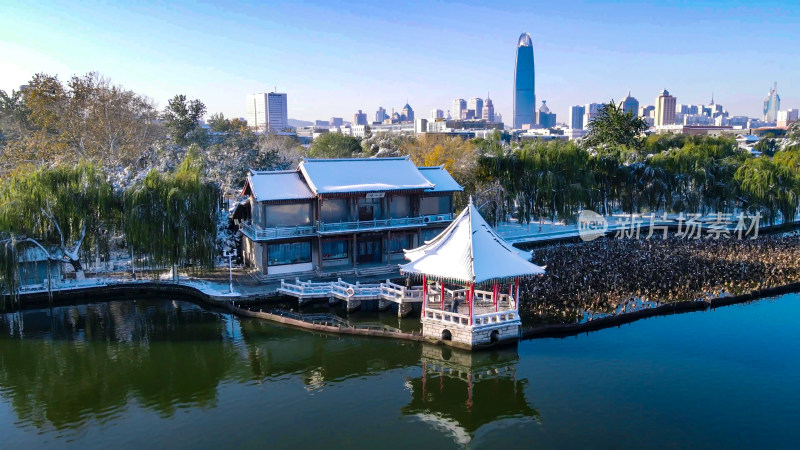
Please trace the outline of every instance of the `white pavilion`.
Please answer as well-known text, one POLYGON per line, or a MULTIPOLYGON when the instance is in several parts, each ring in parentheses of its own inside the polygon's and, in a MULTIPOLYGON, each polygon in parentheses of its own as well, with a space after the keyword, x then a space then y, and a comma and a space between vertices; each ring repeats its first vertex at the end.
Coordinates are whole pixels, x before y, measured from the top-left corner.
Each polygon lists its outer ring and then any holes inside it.
POLYGON ((544 268, 530 262, 531 253, 516 248, 501 238, 483 218, 472 203, 470 198, 469 204, 443 232, 420 247, 405 251, 405 256, 410 262, 401 266, 401 273, 422 279, 423 293, 421 320, 425 337, 450 341, 457 345, 471 348, 483 346, 503 341, 519 340, 521 323, 518 310, 519 280, 544 274, 544 268))

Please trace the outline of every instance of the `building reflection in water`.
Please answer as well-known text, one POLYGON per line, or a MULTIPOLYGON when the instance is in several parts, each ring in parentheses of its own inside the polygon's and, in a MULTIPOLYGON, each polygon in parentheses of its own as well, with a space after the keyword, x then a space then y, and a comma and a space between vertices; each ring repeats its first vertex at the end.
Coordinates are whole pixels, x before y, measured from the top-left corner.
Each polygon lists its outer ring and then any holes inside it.
POLYGON ((402 409, 403 414, 412 416, 429 424, 440 431, 450 434, 459 445, 467 445, 481 427, 504 427, 522 421, 539 421, 539 414, 528 402, 525 397, 526 379, 517 380, 516 367, 519 359, 516 347, 480 352, 468 352, 449 348, 424 345, 422 351, 420 376, 406 380, 406 385, 413 395, 410 403, 402 409))

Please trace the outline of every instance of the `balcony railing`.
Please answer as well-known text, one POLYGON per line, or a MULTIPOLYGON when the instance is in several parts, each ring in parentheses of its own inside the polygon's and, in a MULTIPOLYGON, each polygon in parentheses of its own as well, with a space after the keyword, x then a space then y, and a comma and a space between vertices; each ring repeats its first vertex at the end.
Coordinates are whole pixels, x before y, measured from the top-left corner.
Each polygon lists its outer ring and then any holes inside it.
POLYGON ((278 227, 266 228, 262 229, 249 223, 243 223, 241 228, 243 233, 254 240, 265 240, 287 238, 308 236, 312 236, 316 234, 315 226, 278 227))
POLYGON ((429 215, 413 217, 384 219, 377 219, 364 221, 342 222, 331 223, 319 221, 317 223, 317 230, 321 233, 328 233, 356 231, 403 227, 424 226, 425 224, 447 222, 453 220, 454 215, 449 213, 444 214, 429 215))
POLYGON ((408 227, 423 226, 429 224, 447 222, 453 220, 454 214, 447 213, 445 214, 429 215, 413 217, 385 219, 379 219, 364 221, 342 222, 328 222, 317 221, 315 225, 305 226, 261 228, 248 222, 243 223, 241 227, 243 233, 254 240, 266 240, 296 237, 312 236, 318 233, 332 233, 408 227))

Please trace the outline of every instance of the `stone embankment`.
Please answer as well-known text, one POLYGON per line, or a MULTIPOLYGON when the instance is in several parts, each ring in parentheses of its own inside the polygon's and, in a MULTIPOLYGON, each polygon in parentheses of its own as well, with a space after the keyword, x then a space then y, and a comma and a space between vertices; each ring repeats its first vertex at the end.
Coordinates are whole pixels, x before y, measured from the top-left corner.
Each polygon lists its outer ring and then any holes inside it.
MULTIPOLYGON (((226 295, 215 295, 193 286, 173 283, 137 282, 130 282, 53 291, 51 296, 46 292, 22 293, 19 300, 23 309, 29 309, 77 303, 89 303, 124 298, 162 297, 169 296, 225 309, 238 316, 269 320, 273 322, 313 331, 337 334, 391 338, 412 341, 421 341, 458 347, 464 347, 452 341, 430 340, 415 332, 408 333, 389 330, 327 325, 309 322, 266 312, 241 307, 243 298, 226 295)), ((574 336, 580 334, 615 327, 642 319, 685 312, 702 311, 719 307, 749 302, 762 298, 800 291, 800 283, 793 283, 784 286, 755 290, 745 294, 723 297, 710 300, 677 302, 618 315, 605 317, 582 323, 555 324, 532 328, 522 328, 521 339, 529 339, 574 336)))

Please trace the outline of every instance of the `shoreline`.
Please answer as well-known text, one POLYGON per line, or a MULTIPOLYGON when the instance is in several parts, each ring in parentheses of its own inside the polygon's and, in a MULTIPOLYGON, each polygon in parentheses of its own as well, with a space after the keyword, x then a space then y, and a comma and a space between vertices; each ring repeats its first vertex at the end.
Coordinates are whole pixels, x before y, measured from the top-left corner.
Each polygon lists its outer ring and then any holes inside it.
MULTIPOLYGON (((151 297, 176 296, 200 305, 224 309, 237 316, 260 319, 300 329, 340 335, 379 337, 470 349, 455 342, 428 339, 414 332, 410 333, 317 324, 260 311, 252 311, 235 305, 235 300, 254 301, 254 298, 225 295, 213 295, 189 284, 165 282, 143 282, 139 281, 80 287, 52 291, 52 301, 47 292, 20 293, 18 297, 26 302, 17 310, 24 310, 108 301, 121 297, 140 296, 151 297), (97 300, 98 293, 103 296, 104 300, 97 300)), ((554 324, 527 328, 523 326, 520 332, 520 340, 569 337, 619 326, 647 318, 699 311, 746 303, 773 296, 800 291, 800 281, 780 286, 756 290, 744 294, 716 298, 709 300, 686 301, 664 304, 656 307, 605 317, 582 323, 554 324)), ((497 347, 497 345, 471 348, 477 350, 497 347)), ((14 312, 14 308, 3 312, 14 312)))

